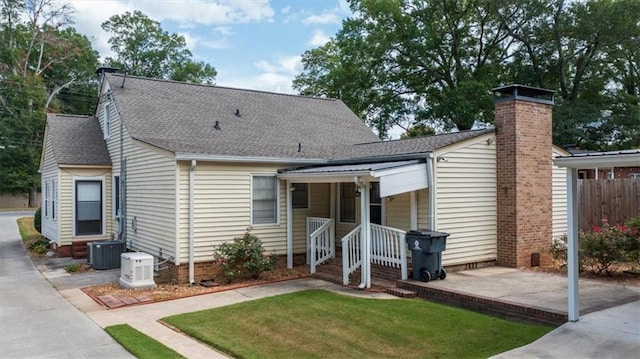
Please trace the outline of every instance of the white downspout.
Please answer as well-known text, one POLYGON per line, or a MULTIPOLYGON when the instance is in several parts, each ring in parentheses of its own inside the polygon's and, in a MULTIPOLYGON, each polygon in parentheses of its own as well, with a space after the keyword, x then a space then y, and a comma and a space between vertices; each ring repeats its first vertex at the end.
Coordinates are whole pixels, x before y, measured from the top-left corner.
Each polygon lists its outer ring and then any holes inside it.
POLYGON ((286 244, 287 248, 287 268, 292 270, 293 266, 293 240, 292 235, 293 231, 292 227, 293 223, 292 214, 292 191, 293 189, 289 180, 286 180, 286 193, 287 221, 286 232, 287 240, 286 244))
POLYGON ((428 190, 429 211, 428 220, 428 228, 433 231, 437 231, 436 224, 436 200, 435 177, 434 172, 436 159, 433 153, 429 153, 427 160, 427 168, 428 190))
POLYGON ((197 164, 196 160, 192 160, 191 165, 189 169, 189 265, 188 269, 189 275, 189 282, 192 286, 195 282, 194 277, 194 171, 197 164))

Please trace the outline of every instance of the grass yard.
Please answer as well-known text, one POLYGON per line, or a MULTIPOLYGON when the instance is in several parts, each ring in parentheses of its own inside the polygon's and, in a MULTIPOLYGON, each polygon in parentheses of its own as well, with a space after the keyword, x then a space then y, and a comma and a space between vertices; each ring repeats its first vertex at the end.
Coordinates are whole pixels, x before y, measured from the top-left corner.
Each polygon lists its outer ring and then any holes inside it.
POLYGON ((139 359, 176 358, 184 358, 183 356, 152 338, 126 324, 121 324, 108 327, 104 329, 119 343, 127 350, 139 359))
POLYGON ((23 241, 25 242, 29 240, 34 240, 40 238, 41 234, 35 229, 34 224, 34 217, 21 217, 17 221, 19 232, 23 241))
POLYGON ((209 310, 168 317, 163 320, 191 336, 225 353, 242 358, 465 358, 485 358, 529 343, 550 331, 554 327, 513 322, 461 309, 419 300, 388 300, 356 298, 321 290, 312 290, 267 298, 209 310))

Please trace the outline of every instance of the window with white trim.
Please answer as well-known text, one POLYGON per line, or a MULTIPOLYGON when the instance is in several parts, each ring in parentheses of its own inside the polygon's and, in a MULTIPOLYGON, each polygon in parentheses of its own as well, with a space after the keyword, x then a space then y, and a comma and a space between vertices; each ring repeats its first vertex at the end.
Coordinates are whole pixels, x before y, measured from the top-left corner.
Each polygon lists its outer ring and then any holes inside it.
POLYGON ((44 204, 42 207, 41 211, 45 212, 43 214, 45 218, 49 218, 49 207, 50 197, 49 180, 45 180, 44 183, 44 204))
POLYGON ((309 208, 309 185, 306 183, 293 183, 291 187, 295 190, 292 193, 292 208, 297 209, 305 209, 309 208))
POLYGON ((57 193, 57 181, 53 178, 51 181, 51 189, 50 187, 51 193, 50 197, 51 199, 51 218, 56 221, 56 213, 57 193))
POLYGON ((278 181, 275 175, 253 175, 251 183, 252 188, 251 191, 251 204, 252 224, 277 224, 278 208, 278 181))
POLYGON ((340 183, 340 222, 351 223, 355 223, 356 219, 356 213, 355 209, 356 203, 355 199, 356 197, 356 190, 355 183, 340 183))
POLYGON ((370 182, 370 222, 372 223, 382 225, 382 201, 380 195, 380 182, 370 182))
POLYGON ((104 132, 104 138, 105 140, 109 139, 110 135, 110 107, 111 107, 109 102, 108 102, 104 104, 103 108, 103 112, 104 132))
POLYGON ((75 183, 75 235, 94 235, 103 233, 103 205, 102 188, 103 182, 100 180, 77 180, 75 183))

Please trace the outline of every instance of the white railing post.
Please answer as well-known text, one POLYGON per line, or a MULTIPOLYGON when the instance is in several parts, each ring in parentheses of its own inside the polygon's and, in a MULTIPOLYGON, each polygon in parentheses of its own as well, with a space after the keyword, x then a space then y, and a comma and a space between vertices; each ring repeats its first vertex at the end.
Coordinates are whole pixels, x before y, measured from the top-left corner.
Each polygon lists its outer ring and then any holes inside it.
POLYGON ((349 241, 343 241, 342 244, 342 251, 343 273, 343 285, 348 285, 349 283, 349 272, 347 266, 348 268, 350 250, 350 246, 349 241))
POLYGON ((407 250, 407 245, 406 241, 405 234, 401 234, 403 235, 400 235, 400 247, 401 269, 401 279, 404 280, 408 279, 408 275, 407 250))

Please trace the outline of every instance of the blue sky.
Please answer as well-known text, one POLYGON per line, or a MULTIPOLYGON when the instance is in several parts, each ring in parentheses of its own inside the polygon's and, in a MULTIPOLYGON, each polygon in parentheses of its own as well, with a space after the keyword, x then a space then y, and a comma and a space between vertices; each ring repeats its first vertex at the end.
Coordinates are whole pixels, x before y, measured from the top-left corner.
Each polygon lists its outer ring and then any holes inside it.
POLYGON ((322 45, 340 29, 342 19, 352 15, 345 0, 158 0, 126 1, 122 0, 69 0, 75 10, 74 19, 76 29, 91 38, 94 47, 102 56, 109 55, 108 35, 99 26, 113 14, 121 14, 127 11, 139 10, 161 23, 163 30, 182 34, 187 41, 187 45, 194 55, 195 59, 212 64, 218 70, 217 85, 287 93, 292 93, 291 81, 301 70, 300 56, 307 50, 322 45))

